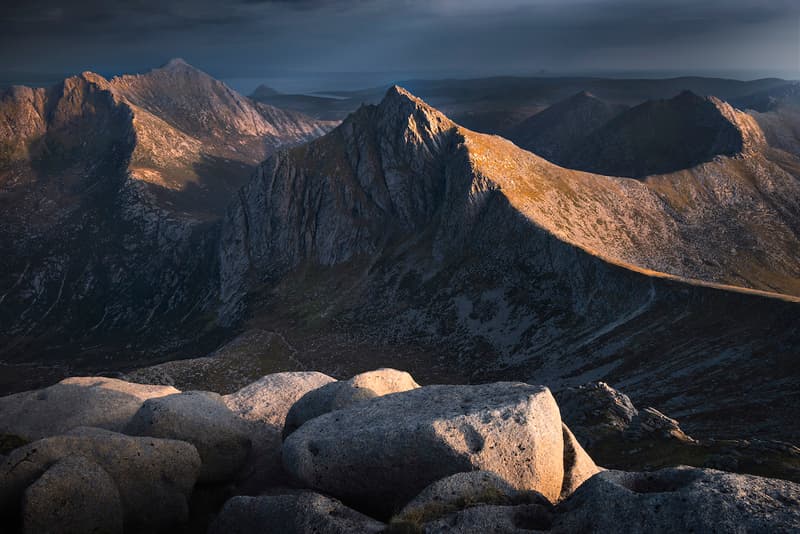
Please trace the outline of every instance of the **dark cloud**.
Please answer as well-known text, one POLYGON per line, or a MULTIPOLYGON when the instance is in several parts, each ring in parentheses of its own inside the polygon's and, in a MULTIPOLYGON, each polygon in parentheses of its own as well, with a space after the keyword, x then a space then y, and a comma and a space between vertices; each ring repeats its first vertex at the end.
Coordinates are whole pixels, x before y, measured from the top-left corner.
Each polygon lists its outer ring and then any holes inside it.
POLYGON ((255 76, 270 72, 365 71, 400 72, 425 76, 548 72, 652 71, 736 71, 800 76, 800 3, 795 0, 658 0, 227 0, 89 0, 73 3, 54 0, 12 0, 0 5, 0 71, 58 72, 88 69, 110 72, 141 70, 179 55, 219 76, 255 76))

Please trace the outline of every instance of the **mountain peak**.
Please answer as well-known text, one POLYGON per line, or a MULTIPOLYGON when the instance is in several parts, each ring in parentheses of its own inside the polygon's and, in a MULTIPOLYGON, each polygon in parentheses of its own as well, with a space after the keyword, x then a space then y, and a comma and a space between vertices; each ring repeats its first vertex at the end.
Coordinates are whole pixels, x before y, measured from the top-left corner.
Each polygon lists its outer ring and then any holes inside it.
POLYGON ((675 101, 698 102, 703 101, 707 99, 697 94, 690 90, 685 89, 673 98, 675 101))
POLYGON ((574 95, 573 96, 572 98, 577 100, 590 99, 597 99, 597 97, 592 93, 586 90, 582 90, 574 95))
POLYGON ((383 99, 378 106, 379 113, 385 117, 399 117, 403 118, 421 113, 430 121, 442 124, 452 125, 451 121, 440 112, 404 88, 397 85, 392 85, 387 91, 383 99))
POLYGON ((193 69, 195 68, 181 58, 172 58, 165 64, 160 68, 167 69, 177 69, 186 68, 193 69))
POLYGON ((251 93, 250 97, 257 100, 260 98, 266 98, 276 96, 281 94, 279 91, 265 84, 261 84, 251 93))

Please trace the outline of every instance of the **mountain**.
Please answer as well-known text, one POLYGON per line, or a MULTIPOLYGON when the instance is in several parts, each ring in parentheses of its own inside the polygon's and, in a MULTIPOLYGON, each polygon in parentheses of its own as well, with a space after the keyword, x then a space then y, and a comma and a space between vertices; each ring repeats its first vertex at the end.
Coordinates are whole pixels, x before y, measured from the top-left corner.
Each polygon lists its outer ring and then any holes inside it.
POLYGON ((585 91, 583 91, 561 101, 530 117, 512 129, 506 137, 515 142, 518 146, 535 153, 557 164, 568 164, 568 158, 584 141, 587 136, 627 109, 625 105, 617 105, 606 102, 585 91))
POLYGON ((277 96, 281 94, 281 93, 273 88, 268 86, 264 84, 261 84, 254 90, 249 98, 255 101, 259 101, 262 99, 277 96))
MULTIPOLYGON (((1 359, 49 354, 61 360, 63 346, 76 353, 71 362, 106 360, 108 347, 129 347, 131 335, 151 352, 163 330, 172 332, 190 321, 188 313, 207 301, 213 263, 207 260, 214 240, 212 227, 239 186, 248 178, 254 167, 276 148, 305 141, 325 132, 331 125, 246 99, 204 73, 177 59, 144 75, 105 79, 88 71, 50 88, 13 87, 0 95, 0 273, 1 359)), ((191 336, 203 336, 203 321, 191 336)))
MULTIPOLYGON (((713 106, 714 127, 739 143, 738 150, 675 172, 641 180, 593 174, 562 168, 504 139, 467 130, 402 88, 392 87, 378 105, 364 105, 331 132, 308 143, 274 152, 232 199, 221 221, 183 222, 186 218, 126 192, 133 180, 127 166, 137 137, 123 128, 118 136, 98 136, 117 143, 99 153, 120 154, 111 174, 100 174, 87 150, 95 145, 79 143, 61 167, 74 170, 77 208, 63 212, 58 242, 46 231, 41 257, 12 255, 3 288, 13 306, 3 308, 5 360, 53 369, 51 375, 132 369, 175 355, 195 356, 241 329, 274 331, 294 365, 343 376, 381 364, 408 369, 425 382, 484 382, 497 379, 524 379, 557 389, 601 379, 625 390, 635 402, 655 406, 681 419, 689 433, 798 439, 791 409, 800 389, 795 363, 800 339, 800 220, 800 167, 789 153, 777 158, 754 118, 720 101, 685 95, 702 118, 713 106), (28 274, 27 262, 52 269, 28 274)), ((134 109, 110 91, 97 91, 86 81, 84 94, 80 118, 104 133, 134 109)), ((9 366, 5 376, 21 377, 29 367, 9 366)), ((163 121, 181 125, 181 114, 170 112, 163 121)), ((33 246, 29 224, 25 246, 33 246)), ((21 241, 7 250, 26 250, 21 241)))
MULTIPOLYGON (((604 101, 618 105, 635 106, 647 100, 668 99, 684 90, 704 95, 714 95, 723 100, 730 101, 756 93, 786 86, 787 80, 771 78, 748 81, 716 78, 688 77, 657 79, 626 79, 575 77, 519 77, 500 76, 491 78, 430 80, 418 79, 397 82, 462 125, 483 133, 497 134, 506 136, 513 127, 536 113, 584 90, 604 101)), ((352 91, 327 90, 314 96, 302 95, 280 95, 263 101, 281 107, 301 111, 317 118, 341 120, 364 103, 375 104, 380 102, 389 86, 382 86, 352 91)))
POLYGON ((226 212, 219 245, 220 322, 268 326, 282 332, 307 367, 355 370, 378 358, 387 364, 402 362, 421 377, 481 381, 501 377, 535 379, 556 388, 599 379, 622 385, 639 401, 659 406, 686 420, 688 429, 741 435, 744 425, 775 436, 796 437, 795 431, 785 426, 800 378, 791 368, 800 334, 798 316, 799 180, 762 154, 764 140, 752 118, 722 103, 710 101, 742 139, 743 151, 648 181, 600 176, 560 168, 504 139, 468 131, 401 88, 394 87, 378 106, 364 106, 325 137, 270 157, 226 212), (767 406, 775 416, 767 421, 759 415, 767 406))
POLYGON ((759 112, 768 112, 782 107, 793 106, 800 106, 800 82, 787 82, 787 83, 774 87, 755 92, 751 94, 732 99, 730 103, 742 109, 753 110, 759 112))
POLYGON ((800 155, 800 82, 791 82, 778 87, 757 92, 732 101, 737 106, 748 111, 756 120, 763 131, 770 146, 794 155, 800 155))
POLYGON ((745 140, 737 127, 731 120, 728 106, 714 97, 704 98, 689 91, 684 91, 672 99, 648 101, 630 109, 591 133, 569 157, 567 165, 574 168, 602 174, 640 178, 650 175, 669 173, 712 160, 717 155, 734 155, 743 151, 745 140))

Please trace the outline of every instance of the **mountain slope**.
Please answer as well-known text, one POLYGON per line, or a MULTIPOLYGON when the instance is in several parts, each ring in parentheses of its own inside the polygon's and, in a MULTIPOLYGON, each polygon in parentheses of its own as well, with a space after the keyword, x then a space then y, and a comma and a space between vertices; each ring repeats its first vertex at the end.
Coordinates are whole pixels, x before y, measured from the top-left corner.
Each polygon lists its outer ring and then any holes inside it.
POLYGON ((574 152, 590 133, 596 130, 627 109, 626 106, 608 103, 587 92, 583 91, 556 103, 544 110, 530 117, 518 125, 506 136, 519 146, 557 164, 566 164, 570 155, 574 152))
MULTIPOLYGON (((735 280, 759 289, 797 291, 797 177, 777 173, 778 169, 757 150, 759 138, 751 120, 729 108, 723 108, 752 151, 646 182, 564 170, 500 138, 467 131, 400 88, 392 88, 380 105, 363 107, 333 132, 303 147, 281 152, 269 159, 228 210, 220 239, 220 320, 231 324, 246 317, 249 324, 281 328, 309 365, 325 368, 356 367, 372 355, 406 351, 400 347, 421 347, 427 357, 409 364, 421 376, 461 376, 471 380, 524 375, 557 386, 602 378, 621 383, 641 398, 665 402, 693 383, 692 394, 669 406, 675 414, 692 410, 692 424, 706 424, 736 402, 739 424, 754 422, 759 404, 780 408, 781 399, 800 383, 796 372, 785 373, 797 356, 797 299, 722 286, 735 280), (696 213, 707 213, 722 229, 708 236, 709 221, 696 213), (770 231, 774 245, 760 245, 760 232, 770 231), (730 251, 739 241, 750 239, 754 248, 730 251), (717 365, 732 382, 724 384, 717 365)), ((788 436, 792 431, 781 427, 790 415, 782 409, 767 431, 788 436)))
POLYGON ((109 80, 88 72, 48 89, 13 88, 0 94, 0 262, 0 347, 0 358, 31 358, 43 352, 59 358, 64 346, 80 354, 89 346, 87 359, 102 358, 91 351, 129 345, 130 337, 150 351, 163 340, 168 344, 178 343, 177 330, 192 330, 185 324, 195 322, 193 337, 203 337, 205 321, 189 314, 214 299, 210 288, 214 267, 207 249, 216 240, 213 224, 232 195, 264 157, 279 146, 295 144, 323 133, 329 126, 303 116, 251 102, 215 80, 178 60, 144 75, 109 80))
POLYGON ((711 160, 718 155, 734 155, 743 151, 745 141, 738 127, 731 122, 727 105, 714 98, 704 98, 687 91, 671 99, 645 102, 628 110, 589 135, 578 149, 570 155, 567 163, 569 167, 602 174, 640 178, 650 175, 667 173, 691 167, 711 160))

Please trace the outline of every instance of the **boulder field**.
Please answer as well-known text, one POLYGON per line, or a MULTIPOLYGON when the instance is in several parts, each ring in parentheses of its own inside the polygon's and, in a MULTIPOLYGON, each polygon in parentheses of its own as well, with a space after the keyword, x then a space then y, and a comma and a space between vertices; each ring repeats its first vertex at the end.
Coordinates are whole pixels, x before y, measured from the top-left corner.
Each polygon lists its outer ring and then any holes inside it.
MULTIPOLYGON (((0 520, 5 532, 80 532, 353 533, 706 532, 788 532, 800 530, 800 483, 691 467, 672 467, 646 472, 613 471, 598 466, 582 446, 591 427, 584 423, 574 435, 562 418, 562 410, 548 388, 516 381, 473 385, 418 385, 408 373, 381 368, 340 381, 315 371, 270 374, 228 395, 132 383, 108 378, 70 378, 50 387, 0 398, 0 520)), ((582 404, 573 396, 568 402, 572 413, 582 404)), ((617 418, 633 419, 632 405, 617 418)))

